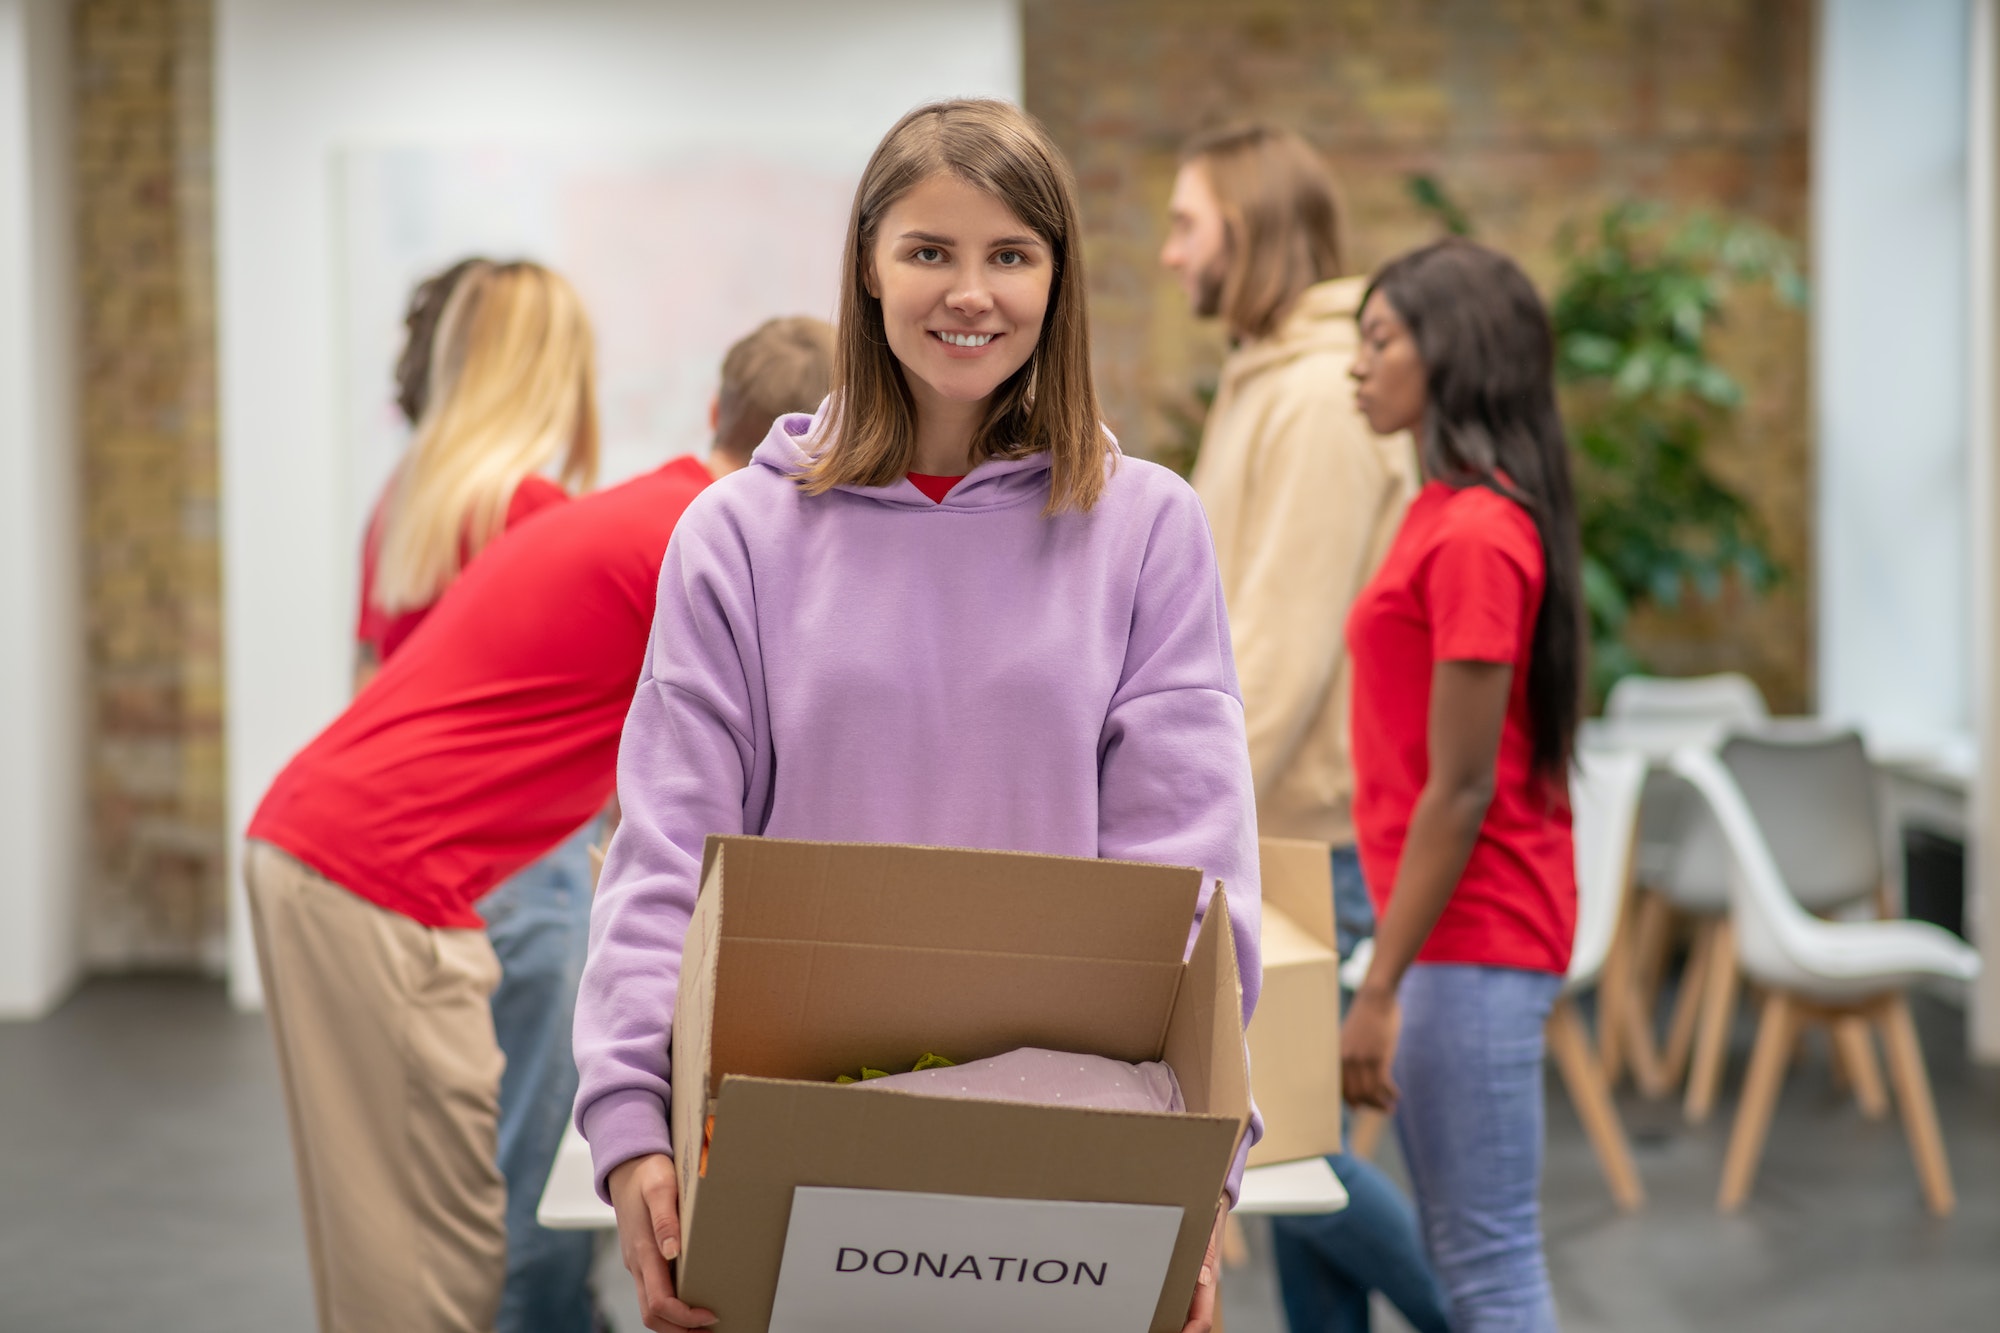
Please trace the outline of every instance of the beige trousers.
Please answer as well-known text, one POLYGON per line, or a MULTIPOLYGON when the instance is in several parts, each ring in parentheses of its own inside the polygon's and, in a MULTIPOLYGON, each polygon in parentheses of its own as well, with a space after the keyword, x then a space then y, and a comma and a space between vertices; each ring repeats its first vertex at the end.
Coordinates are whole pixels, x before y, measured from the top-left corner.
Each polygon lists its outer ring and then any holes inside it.
POLYGON ((505 1186, 496 1164, 497 1103, 503 1060, 492 1029, 489 1000, 500 966, 483 931, 430 929, 340 888, 272 845, 252 841, 246 848, 246 875, 253 928, 291 1127, 320 1333, 491 1333, 506 1269, 505 1186))

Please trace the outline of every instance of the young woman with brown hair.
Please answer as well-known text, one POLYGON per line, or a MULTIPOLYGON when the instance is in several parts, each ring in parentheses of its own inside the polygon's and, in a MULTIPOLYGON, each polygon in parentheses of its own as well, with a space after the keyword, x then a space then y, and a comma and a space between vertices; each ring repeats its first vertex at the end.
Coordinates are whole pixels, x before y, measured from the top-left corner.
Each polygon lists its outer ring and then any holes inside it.
MULTIPOLYGON (((954 101, 918 108, 888 132, 863 174, 848 228, 834 391, 817 415, 781 417, 744 471, 721 481, 690 508, 666 556, 652 640, 619 755, 622 816, 600 883, 577 1023, 578 1115, 652 1329, 699 1327, 714 1317, 677 1300, 667 1262, 679 1253, 666 1060, 682 945, 707 834, 737 833, 1029 851, 1192 865, 1225 882, 1248 1014, 1260 982, 1255 824, 1242 718, 1212 549, 1195 495, 1166 469, 1120 455, 1100 421, 1091 378, 1077 209, 1069 169, 1036 122, 1004 102, 954 101)), ((1188 1319, 1196 1333, 1211 1326, 1215 1293, 1212 1258, 1188 1319)))
POLYGON ((1450 238, 1402 256, 1377 273, 1362 308, 1356 401, 1376 431, 1414 433, 1426 483, 1347 623, 1354 668, 1355 811, 1362 861, 1381 916, 1372 963, 1343 1026, 1344 1091, 1350 1103, 1393 1110, 1430 1256, 1451 1301, 1452 1327, 1462 1333, 1552 1330, 1557 1326, 1540 1230, 1543 1028, 1569 962, 1577 902, 1567 780, 1582 683, 1581 557, 1564 430, 1555 403, 1551 325, 1536 291, 1512 260, 1472 243, 1450 238))

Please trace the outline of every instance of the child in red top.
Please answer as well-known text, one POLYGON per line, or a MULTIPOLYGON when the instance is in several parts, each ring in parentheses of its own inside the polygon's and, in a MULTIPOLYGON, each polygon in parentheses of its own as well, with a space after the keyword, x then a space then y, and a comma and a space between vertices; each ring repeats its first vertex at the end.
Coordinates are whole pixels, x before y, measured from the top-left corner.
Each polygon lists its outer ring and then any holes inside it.
POLYGON ((1377 274, 1362 308, 1356 402, 1376 432, 1412 431, 1426 480, 1383 565, 1350 611, 1355 814, 1361 854, 1380 917, 1373 960, 1342 1028, 1346 1099, 1394 1113, 1428 1248, 1459 1331, 1556 1329, 1538 1213, 1542 1128, 1542 1030, 1569 961, 1576 895, 1566 781, 1581 684, 1580 554, 1564 436, 1555 405, 1551 327, 1532 285, 1509 259, 1456 238, 1404 255, 1377 274))

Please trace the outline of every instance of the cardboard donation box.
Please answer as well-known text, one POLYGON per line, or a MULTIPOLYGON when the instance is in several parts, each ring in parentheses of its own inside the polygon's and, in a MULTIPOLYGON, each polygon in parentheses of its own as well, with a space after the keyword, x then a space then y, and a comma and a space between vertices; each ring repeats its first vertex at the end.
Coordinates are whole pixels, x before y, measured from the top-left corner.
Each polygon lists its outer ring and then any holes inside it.
POLYGON ((1221 895, 1210 906, 1191 956, 1182 959, 1202 880, 1195 870, 1074 858, 733 837, 710 839, 686 947, 673 1035, 671 1122, 681 1194, 680 1294, 738 1333, 908 1329, 1178 1330, 1184 1323, 1219 1198, 1250 1110, 1236 956, 1221 895), (963 1064, 1029 1047, 1169 1064, 1180 1082, 1186 1113, 1131 1112, 925 1096, 834 1083, 864 1066, 904 1070, 929 1051, 963 1064))
POLYGON ((1262 990, 1247 1034, 1255 1100, 1264 1118, 1264 1135, 1251 1151, 1248 1164, 1254 1167, 1335 1153, 1341 1148, 1340 1000, 1329 843, 1268 837, 1260 842, 1260 873, 1263 887, 1262 990))

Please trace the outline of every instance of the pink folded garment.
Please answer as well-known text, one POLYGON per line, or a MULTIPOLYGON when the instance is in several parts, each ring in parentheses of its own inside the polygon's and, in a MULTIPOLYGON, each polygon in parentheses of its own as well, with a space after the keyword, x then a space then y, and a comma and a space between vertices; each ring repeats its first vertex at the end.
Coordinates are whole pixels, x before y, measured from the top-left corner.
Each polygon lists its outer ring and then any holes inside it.
POLYGON ((929 1096, 1010 1101, 1100 1109, 1183 1112, 1186 1107, 1172 1068, 1161 1062, 1132 1064, 1103 1057, 1024 1047, 1002 1055, 948 1067, 890 1075, 847 1085, 870 1090, 888 1090, 929 1096))

